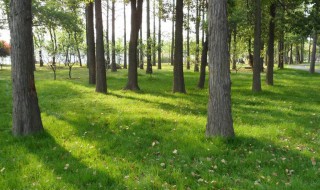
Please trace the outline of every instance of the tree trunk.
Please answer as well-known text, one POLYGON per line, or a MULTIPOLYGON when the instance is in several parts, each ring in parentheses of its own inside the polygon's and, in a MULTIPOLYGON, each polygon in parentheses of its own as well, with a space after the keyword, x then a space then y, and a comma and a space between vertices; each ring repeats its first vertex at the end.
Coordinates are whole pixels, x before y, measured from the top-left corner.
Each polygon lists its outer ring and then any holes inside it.
POLYGON ((140 62, 139 60, 139 56, 137 57, 138 63, 140 63, 139 66, 140 64, 140 69, 143 70, 144 68, 144 53, 143 44, 144 46, 143 42, 142 27, 141 25, 140 30, 140 38, 139 43, 140 49, 138 52, 137 50, 137 55, 139 55, 139 51, 140 51, 140 62))
POLYGON ((260 58, 261 44, 261 0, 256 0, 255 7, 255 18, 254 37, 254 55, 253 62, 254 60, 253 67, 253 77, 252 90, 253 92, 257 92, 261 91, 261 80, 260 76, 261 68, 260 58))
POLYGON ((128 76, 128 80, 127 84, 125 88, 127 90, 140 90, 139 86, 138 85, 138 81, 137 64, 138 66, 137 57, 137 53, 138 41, 139 31, 141 26, 142 14, 142 10, 143 0, 131 0, 131 30, 129 46, 129 63, 128 76))
POLYGON ((172 8, 172 34, 171 49, 171 65, 174 65, 174 47, 175 43, 174 45, 175 41, 175 1, 177 0, 171 0, 173 1, 172 8))
POLYGON ((126 3, 124 0, 124 69, 127 69, 127 48, 126 33, 126 3))
POLYGON ((150 23, 150 0, 147 0, 147 64, 146 73, 148 74, 152 74, 153 70, 152 72, 152 62, 151 64, 152 54, 151 40, 150 23))
POLYGON ((39 52, 39 57, 40 67, 43 67, 44 64, 43 59, 42 53, 42 49, 40 49, 39 52))
POLYGON ((233 32, 233 56, 232 63, 233 61, 232 68, 233 70, 237 70, 237 66, 236 64, 237 62, 236 57, 237 59, 236 53, 237 55, 237 24, 235 24, 233 32))
POLYGON ((202 89, 204 88, 206 72, 207 59, 208 53, 208 41, 206 40, 203 44, 201 60, 200 72, 200 76, 198 84, 198 88, 202 89))
POLYGON ((306 39, 302 39, 301 46, 300 60, 301 65, 303 62, 304 64, 304 50, 305 44, 304 46, 305 40, 306 39))
POLYGON ((190 7, 191 1, 187 1, 187 12, 188 10, 187 17, 187 70, 190 70, 190 7))
POLYGON ((103 32, 102 15, 101 4, 101 0, 95 0, 95 6, 96 26, 96 92, 103 93, 107 93, 106 73, 105 61, 104 56, 104 47, 103 32))
POLYGON ((74 34, 74 38, 76 45, 77 54, 79 62, 80 67, 82 67, 81 53, 80 52, 79 45, 77 37, 77 33, 75 31, 74 34))
POLYGON ((253 61, 252 48, 251 49, 252 45, 251 36, 248 40, 248 55, 249 53, 248 58, 249 59, 248 63, 252 68, 253 66, 253 61))
POLYGON ((94 31, 94 22, 93 3, 91 2, 86 5, 86 14, 87 12, 86 18, 87 28, 86 26, 87 50, 87 63, 89 71, 89 84, 96 84, 96 73, 95 54, 95 50, 94 31))
POLYGON ((12 82, 13 112, 12 110, 12 132, 14 136, 27 135, 43 131, 43 127, 40 112, 34 78, 34 70, 33 72, 34 65, 33 58, 34 54, 33 49, 32 22, 32 14, 31 10, 32 4, 32 0, 17 1, 19 0, 12 0, 10 3, 10 24, 11 46, 12 82))
POLYGON ((175 40, 174 61, 174 77, 173 88, 173 92, 186 93, 184 80, 183 65, 183 0, 177 0, 176 7, 176 24, 175 40))
POLYGON ((308 54, 308 63, 312 62, 311 61, 311 45, 312 47, 311 39, 311 35, 310 37, 309 43, 308 54))
POLYGON ((269 32, 268 51, 268 59, 267 66, 266 81, 267 85, 273 85, 273 78, 274 60, 274 47, 275 29, 275 25, 276 7, 276 3, 272 3, 270 7, 270 15, 269 28, 269 32))
POLYGON ((116 72, 117 70, 116 60, 115 49, 115 0, 112 0, 112 57, 111 70, 112 72, 116 72))
POLYGON ((228 45, 228 31, 227 8, 227 0, 210 0, 209 3, 208 17, 209 31, 209 44, 210 48, 209 57, 209 73, 210 71, 209 80, 209 92, 208 115, 206 130, 206 136, 214 136, 233 137, 234 133, 232 117, 231 110, 231 91, 230 68, 228 45))
POLYGON ((296 51, 296 55, 295 58, 296 64, 299 64, 300 62, 300 46, 299 48, 298 44, 296 44, 296 49, 295 47, 296 51))
POLYGON ((293 64, 293 45, 291 42, 290 47, 290 58, 289 63, 290 65, 293 64))
POLYGON ((159 0, 158 17, 158 69, 162 69, 162 44, 161 33, 161 29, 162 13, 162 9, 163 3, 162 5, 162 0, 159 0))
POLYGON ((309 70, 311 74, 315 73, 315 69, 316 55, 317 37, 318 38, 317 32, 315 29, 313 37, 313 44, 311 58, 310 66, 310 70, 309 70))
POLYGON ((107 67, 111 66, 110 65, 110 50, 109 35, 109 0, 105 0, 107 1, 107 10, 106 15, 107 13, 106 18, 107 16, 106 21, 106 47, 107 45, 106 50, 106 60, 107 58, 106 63, 107 67))
POLYGON ((195 59, 194 72, 199 72, 199 45, 200 39, 199 41, 200 34, 199 36, 200 28, 200 22, 201 18, 200 20, 199 0, 196 0, 196 52, 195 59))
POLYGON ((152 49, 153 56, 152 59, 152 65, 155 66, 156 66, 156 19, 155 4, 155 0, 153 0, 153 34, 152 49))
POLYGON ((280 33, 280 37, 278 45, 279 51, 278 50, 279 56, 278 67, 279 69, 283 69, 284 67, 284 51, 285 53, 284 46, 284 33, 282 30, 280 33))

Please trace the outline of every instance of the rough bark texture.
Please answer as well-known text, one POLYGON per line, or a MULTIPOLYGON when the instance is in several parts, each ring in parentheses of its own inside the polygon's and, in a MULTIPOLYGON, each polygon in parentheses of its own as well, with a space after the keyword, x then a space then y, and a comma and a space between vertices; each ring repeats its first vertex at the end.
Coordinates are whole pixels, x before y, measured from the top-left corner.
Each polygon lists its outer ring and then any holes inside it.
POLYGON ((269 85, 273 85, 273 78, 274 60, 274 47, 275 29, 275 23, 276 9, 276 5, 274 2, 270 7, 270 16, 271 16, 269 24, 269 32, 268 51, 268 58, 267 67, 266 80, 266 84, 269 85))
POLYGON ((95 53, 95 49, 94 34, 94 30, 93 3, 88 3, 86 6, 86 14, 87 12, 86 18, 87 28, 86 26, 87 49, 87 63, 89 71, 89 84, 96 84, 96 72, 95 53))
POLYGON ((13 124, 12 131, 15 136, 27 135, 43 131, 43 128, 35 85, 33 69, 34 67, 34 62, 33 58, 34 54, 33 49, 32 22, 31 0, 11 0, 10 5, 10 23, 11 45, 12 86, 13 106, 13 110, 12 114, 13 124))
POLYGON ((131 0, 131 30, 129 46, 129 63, 128 76, 128 80, 127 84, 125 88, 127 90, 140 90, 139 86, 138 85, 138 73, 137 75, 138 56, 137 51, 138 51, 137 47, 138 45, 139 31, 141 26, 142 14, 142 10, 143 0, 131 0))
POLYGON ((106 64, 109 68, 110 64, 110 51, 109 36, 109 0, 106 0, 107 2, 106 20, 106 47, 107 45, 106 50, 106 64))
POLYGON ((144 68, 144 53, 143 46, 144 46, 143 42, 142 27, 141 25, 140 30, 140 34, 139 45, 140 47, 138 52, 137 50, 137 63, 139 63, 139 67, 142 71, 144 68))
POLYGON ((184 80, 183 65, 183 0, 177 0, 176 5, 176 21, 175 40, 174 61, 174 75, 173 90, 174 94, 175 92, 186 93, 184 80))
POLYGON ((214 136, 233 137, 234 135, 233 123, 231 111, 231 91, 230 68, 228 45, 228 31, 227 8, 227 0, 209 0, 208 20, 209 28, 208 27, 209 37, 209 73, 210 71, 209 80, 209 92, 208 115, 206 130, 206 136, 214 136))
POLYGON ((186 2, 188 3, 187 10, 187 70, 190 70, 190 7, 191 1, 186 2))
POLYGON ((260 60, 261 42, 261 0, 256 0, 255 3, 255 18, 254 37, 254 46, 253 65, 253 75, 252 90, 253 92, 257 92, 261 91, 261 74, 260 76, 261 68, 260 60))
POLYGON ((172 34, 171 49, 171 65, 174 65, 174 49, 175 47, 174 48, 175 43, 174 45, 175 41, 175 27, 174 29, 175 25, 175 1, 177 0, 173 0, 172 11, 172 34))
POLYGON ((116 60, 115 51, 115 0, 112 0, 112 55, 111 66, 111 70, 112 72, 116 72, 117 70, 116 60))
POLYGON ((102 15, 101 4, 101 0, 96 0, 95 2, 95 6, 96 26, 96 92, 103 93, 107 93, 106 73, 106 69, 104 55, 104 47, 103 32, 102 15))
POLYGON ((124 64, 123 68, 126 69, 127 69, 127 48, 126 33, 126 3, 124 0, 124 64))
POLYGON ((199 72, 199 52, 200 50, 199 46, 200 38, 199 40, 200 34, 200 15, 199 0, 196 0, 196 27, 195 25, 196 29, 196 52, 195 59, 194 72, 199 72))
POLYGON ((317 38, 318 38, 317 31, 314 31, 313 40, 313 44, 311 58, 310 67, 309 72, 313 74, 314 72, 315 74, 315 70, 316 54, 317 38))
POLYGON ((208 41, 206 40, 203 44, 201 60, 200 73, 199 81, 198 84, 198 88, 202 89, 204 88, 206 72, 207 59, 208 51, 208 41))
POLYGON ((152 51, 153 54, 152 59, 152 65, 155 66, 156 66, 156 15, 155 2, 157 1, 153 0, 153 36, 152 51))
POLYGON ((277 56, 279 56, 278 67, 279 69, 283 69, 284 67, 284 51, 285 53, 284 46, 284 33, 282 30, 280 33, 280 37, 278 45, 278 51, 279 55, 277 56))

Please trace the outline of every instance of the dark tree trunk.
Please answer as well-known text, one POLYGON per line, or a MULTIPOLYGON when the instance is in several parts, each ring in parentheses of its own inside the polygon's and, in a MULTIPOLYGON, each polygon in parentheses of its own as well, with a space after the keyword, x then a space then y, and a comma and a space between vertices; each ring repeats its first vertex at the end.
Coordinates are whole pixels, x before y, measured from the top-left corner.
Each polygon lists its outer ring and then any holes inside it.
POLYGON ((12 120, 13 118, 12 127, 12 132, 14 136, 27 135, 43 131, 43 127, 40 112, 34 78, 34 62, 33 58, 34 54, 33 49, 32 22, 32 0, 27 0, 21 1, 15 0, 10 1, 10 24, 11 46, 11 55, 12 77, 12 91, 13 103, 12 120))
POLYGON ((295 58, 296 64, 299 64, 300 62, 300 48, 297 43, 296 48, 296 54, 295 58))
POLYGON ((253 68, 253 77, 252 90, 253 92, 257 92, 261 91, 261 74, 260 76, 261 69, 261 65, 260 61, 261 61, 260 57, 261 45, 261 0, 256 0, 255 7, 255 18, 254 37, 254 49, 253 68))
POLYGON ((199 50, 200 50, 199 48, 200 36, 199 32, 200 34, 200 22, 201 18, 200 20, 199 0, 196 0, 196 52, 195 59, 194 72, 199 72, 199 50))
POLYGON ((277 56, 279 56, 278 67, 279 69, 283 69, 284 67, 284 51, 285 53, 284 46, 284 33, 282 30, 280 33, 280 37, 278 45, 279 50, 278 51, 279 55, 277 56))
POLYGON ((126 3, 124 0, 123 4, 124 2, 124 69, 127 69, 127 48, 126 33, 126 3))
POLYGON ((127 84, 125 88, 127 90, 140 90, 139 86, 138 85, 138 80, 137 65, 138 65, 137 58, 137 51, 139 35, 139 31, 141 26, 142 14, 142 10, 143 0, 131 0, 131 30, 129 46, 129 63, 128 76, 128 80, 127 84))
POLYGON ((104 47, 103 32, 102 15, 101 4, 101 0, 95 0, 95 6, 96 26, 96 92, 103 93, 107 93, 106 73, 105 61, 104 56, 104 47))
POLYGON ((308 63, 312 62, 311 61, 311 48, 312 44, 311 39, 311 35, 310 37, 309 43, 308 54, 308 63))
POLYGON ((202 89, 204 88, 206 72, 207 59, 208 53, 208 41, 206 40, 203 44, 201 60, 200 72, 200 76, 198 84, 198 88, 202 89))
POLYGON ((153 70, 152 72, 152 62, 151 64, 152 58, 152 49, 151 45, 152 41, 151 39, 150 24, 150 0, 147 0, 147 64, 146 73, 148 74, 152 74, 153 70))
POLYGON ((274 47, 275 29, 275 25, 276 7, 276 3, 272 3, 270 7, 270 15, 271 17, 269 23, 269 32, 268 51, 268 59, 267 66, 266 81, 267 85, 273 85, 273 78, 274 60, 274 47))
POLYGON ((137 57, 138 63, 140 63, 139 66, 142 71, 144 68, 144 53, 143 44, 144 46, 143 42, 142 27, 141 25, 140 30, 140 38, 139 43, 140 49, 138 52, 137 50, 137 57), (139 52, 140 51, 140 62, 139 60, 139 52))
POLYGON ((153 34, 152 49, 153 56, 152 59, 152 65, 155 66, 156 66, 156 19, 155 4, 155 0, 153 0, 153 34))
POLYGON ((42 53, 42 49, 40 49, 39 52, 39 57, 40 67, 43 67, 44 65, 42 53))
POLYGON ((249 62, 248 62, 251 67, 253 67, 253 61, 252 48, 251 49, 252 45, 251 38, 249 38, 248 41, 248 55, 249 53, 248 57, 249 55, 248 59, 249 57, 249 62))
POLYGON ((300 62, 301 64, 304 63, 304 50, 305 44, 304 46, 305 40, 306 39, 302 39, 301 46, 301 51, 300 58, 300 62))
POLYGON ((183 0, 177 0, 176 5, 176 22, 175 39, 174 68, 174 77, 173 88, 173 92, 186 93, 184 80, 183 65, 183 0))
POLYGON ((175 42, 175 1, 177 0, 171 0, 173 1, 172 8, 172 34, 171 49, 171 64, 173 67, 174 63, 174 52, 175 46, 174 48, 175 42))
POLYGON ((111 70, 112 72, 116 72, 117 70, 116 60, 115 49, 115 0, 112 0, 112 57, 111 70))
POLYGON ((161 33, 161 29, 162 13, 162 9, 163 3, 162 5, 162 0, 159 0, 158 17, 158 23, 159 21, 158 26, 158 69, 162 69, 162 44, 161 33))
POLYGON ((290 58, 289 63, 290 65, 293 64, 293 45, 291 42, 290 47, 290 58))
POLYGON ((208 115, 206 130, 206 136, 212 136, 233 137, 234 135, 233 123, 231 111, 231 91, 230 68, 228 45, 228 31, 227 8, 227 0, 210 0, 209 3, 208 19, 209 29, 209 44, 210 48, 209 59, 209 73, 210 71, 209 80, 209 92, 208 115))
POLYGON ((87 50, 87 63, 89 71, 89 84, 96 84, 96 70, 95 55, 95 51, 94 32, 94 22, 93 3, 91 2, 86 5, 86 14, 87 12, 86 18, 87 28, 86 26, 87 50))
POLYGON ((106 60, 107 58, 106 63, 107 67, 111 66, 110 65, 110 50, 109 35, 109 0, 105 0, 107 1, 107 10, 106 14, 107 14, 106 18, 107 16, 106 21, 106 47, 107 45, 106 50, 106 60))
POLYGON ((75 31, 74 36, 74 38, 76 45, 77 54, 79 62, 80 67, 82 67, 81 53, 80 52, 79 45, 77 37, 77 33, 75 31))
POLYGON ((187 1, 187 12, 188 10, 187 17, 187 70, 190 70, 190 7, 191 1, 187 1))
POLYGON ((233 62, 232 67, 232 69, 235 70, 237 69, 237 64, 236 66, 237 60, 236 61, 237 56, 236 58, 237 50, 237 25, 235 24, 233 32, 233 53, 232 64, 233 62))
POLYGON ((317 37, 318 38, 317 32, 315 29, 313 37, 313 44, 311 58, 310 66, 310 70, 309 70, 311 74, 315 73, 315 69, 316 55, 317 37))

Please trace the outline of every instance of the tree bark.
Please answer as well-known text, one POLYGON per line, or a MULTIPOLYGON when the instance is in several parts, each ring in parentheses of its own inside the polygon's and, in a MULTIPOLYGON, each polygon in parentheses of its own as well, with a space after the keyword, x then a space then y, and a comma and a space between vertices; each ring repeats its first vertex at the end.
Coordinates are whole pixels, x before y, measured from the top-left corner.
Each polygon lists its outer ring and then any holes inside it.
POLYGON ((109 35, 109 0, 106 0, 107 2, 106 21, 106 47, 107 45, 106 50, 106 55, 107 53, 106 57, 107 61, 106 59, 106 66, 109 67, 110 65, 110 50, 109 35))
POLYGON ((208 42, 207 40, 203 43, 202 47, 203 46, 201 59, 200 72, 200 76, 198 84, 198 88, 202 89, 204 88, 206 72, 207 59, 208 53, 208 42))
POLYGON ((315 73, 315 69, 316 55, 316 51, 317 41, 318 35, 316 30, 315 29, 313 36, 313 44, 311 58, 310 67, 309 71, 311 74, 315 73))
POLYGON ((212 136, 233 137, 234 135, 233 123, 231 111, 231 91, 230 68, 228 45, 228 31, 227 8, 227 0, 210 0, 209 3, 208 17, 209 31, 209 73, 210 71, 209 80, 209 92, 208 115, 206 130, 206 136, 212 136))
POLYGON ((156 19, 155 4, 155 0, 153 0, 153 34, 152 49, 153 56, 152 57, 152 65, 155 66, 156 66, 156 19))
POLYGON ((127 90, 140 90, 139 86, 138 85, 138 80, 137 65, 138 65, 137 58, 137 48, 138 44, 139 32, 141 26, 142 14, 142 10, 143 0, 131 0, 131 30, 129 46, 129 63, 128 76, 128 80, 127 84, 125 88, 127 90))
POLYGON ((199 31, 200 33, 200 22, 201 18, 200 20, 199 0, 196 0, 196 52, 195 59, 194 72, 199 72, 199 49, 200 51, 199 47, 200 37, 199 31))
POLYGON ((123 4, 124 2, 124 69, 127 69, 127 48, 126 33, 126 3, 124 0, 123 4))
POLYGON ((176 21, 175 40, 174 61, 174 73, 173 92, 175 93, 177 92, 182 93, 186 93, 184 80, 183 65, 183 0, 177 0, 176 5, 176 21))
POLYGON ((175 1, 177 0, 171 0, 173 1, 172 8, 172 34, 171 49, 171 65, 174 65, 174 51, 175 47, 174 49, 175 41, 175 1))
POLYGON ((117 70, 116 60, 115 49, 115 0, 112 0, 112 55, 111 70, 112 72, 116 72, 117 70))
POLYGON ((158 68, 159 70, 162 69, 162 44, 161 33, 161 29, 162 13, 162 9, 163 3, 162 5, 162 0, 159 0, 158 17, 158 68))
POLYGON ((89 84, 96 84, 96 72, 95 55, 95 51, 94 32, 94 23, 93 3, 91 2, 86 5, 86 14, 87 12, 86 18, 87 28, 86 26, 87 49, 87 63, 89 71, 89 84))
POLYGON ((254 37, 254 48, 253 67, 253 75, 252 90, 253 92, 257 92, 261 91, 261 74, 260 76, 261 69, 261 65, 260 61, 261 61, 260 57, 261 45, 261 0, 256 0, 255 7, 255 18, 254 37))
POLYGON ((11 55, 12 77, 12 88, 13 106, 12 117, 13 121, 12 132, 14 136, 22 136, 40 132, 43 131, 43 127, 40 112, 34 78, 34 62, 33 58, 34 54, 33 50, 32 21, 32 0, 26 0, 22 1, 16 0, 11 0, 10 5, 10 23, 11 45, 11 55))
POLYGON ((151 74, 153 73, 152 68, 152 62, 151 64, 152 58, 152 47, 151 43, 152 43, 150 28, 150 0, 147 0, 147 65, 146 72, 147 74, 151 74))
POLYGON ((105 62, 104 55, 104 47, 103 32, 102 15, 101 4, 101 0, 95 0, 95 6, 96 26, 96 92, 107 94, 106 72, 105 62))
POLYGON ((304 42, 305 44, 305 39, 302 39, 301 46, 300 60, 301 65, 303 62, 304 64, 304 49, 305 45, 304 42))
POLYGON ((275 29, 275 24, 276 8, 276 4, 274 3, 272 3, 270 7, 270 13, 269 30, 268 52, 268 59, 267 66, 266 81, 267 85, 272 85, 274 84, 273 79, 274 59, 274 47, 275 29))
POLYGON ((191 1, 187 1, 187 70, 190 70, 190 7, 191 1))
POLYGON ((278 67, 279 69, 283 69, 284 67, 284 51, 285 53, 284 46, 284 33, 282 30, 280 33, 280 37, 278 45, 279 51, 278 50, 279 55, 277 56, 279 56, 278 67))
POLYGON ((237 70, 237 64, 236 66, 237 60, 236 61, 237 47, 237 24, 235 24, 233 32, 233 56, 232 61, 233 65, 232 63, 232 68, 233 70, 237 70))
POLYGON ((139 67, 142 71, 144 68, 144 50, 143 46, 144 46, 143 42, 142 27, 141 25, 140 30, 140 35, 139 44, 140 48, 138 52, 137 50, 137 59, 139 64, 140 62, 139 67), (139 56, 139 54, 140 55, 140 59, 139 56), (140 54, 139 53, 140 51, 140 54))

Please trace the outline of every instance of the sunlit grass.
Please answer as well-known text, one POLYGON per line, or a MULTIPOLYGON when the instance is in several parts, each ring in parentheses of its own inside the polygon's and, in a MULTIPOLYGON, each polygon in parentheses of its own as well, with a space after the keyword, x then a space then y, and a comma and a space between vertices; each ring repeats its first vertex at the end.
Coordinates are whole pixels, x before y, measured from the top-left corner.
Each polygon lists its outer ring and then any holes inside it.
POLYGON ((232 93, 234 125, 237 137, 233 139, 206 139, 205 130, 208 95, 207 89, 201 90, 197 89, 198 74, 190 71, 185 72, 187 94, 172 94, 172 67, 166 65, 163 71, 154 70, 153 76, 146 75, 144 71, 139 71, 139 84, 142 92, 131 92, 122 90, 126 83, 127 70, 121 70, 116 73, 108 72, 108 95, 96 94, 94 86, 88 84, 87 69, 76 67, 72 70, 73 79, 68 79, 67 68, 57 70, 57 80, 53 82, 53 75, 49 68, 38 68, 35 76, 45 133, 30 137, 14 138, 11 134, 11 93, 10 70, 0 70, 0 189, 182 189, 317 189, 320 185, 319 179, 320 169, 319 163, 320 125, 319 75, 310 75, 306 72, 284 69, 275 72, 275 87, 263 86, 263 92, 255 94, 251 93, 251 72, 232 73, 232 93))

